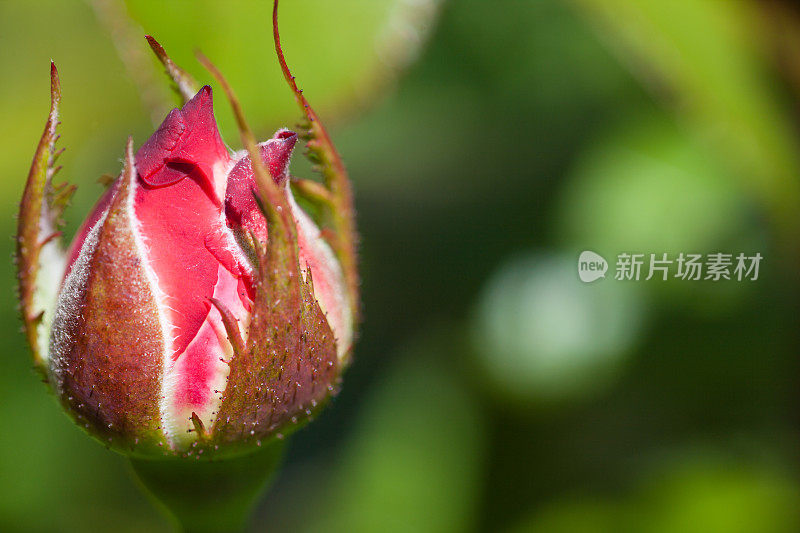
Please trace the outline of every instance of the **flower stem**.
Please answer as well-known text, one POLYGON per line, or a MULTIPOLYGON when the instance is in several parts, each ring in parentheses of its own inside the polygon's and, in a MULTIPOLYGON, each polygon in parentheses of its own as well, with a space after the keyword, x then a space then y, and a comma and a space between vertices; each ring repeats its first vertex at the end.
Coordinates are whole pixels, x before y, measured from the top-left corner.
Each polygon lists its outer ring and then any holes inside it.
POLYGON ((179 530, 188 533, 203 533, 207 532, 230 533, 243 531, 256 501, 282 459, 283 441, 274 441, 255 453, 239 457, 213 460, 181 459, 149 459, 129 458, 135 476, 148 494, 174 518, 179 530))

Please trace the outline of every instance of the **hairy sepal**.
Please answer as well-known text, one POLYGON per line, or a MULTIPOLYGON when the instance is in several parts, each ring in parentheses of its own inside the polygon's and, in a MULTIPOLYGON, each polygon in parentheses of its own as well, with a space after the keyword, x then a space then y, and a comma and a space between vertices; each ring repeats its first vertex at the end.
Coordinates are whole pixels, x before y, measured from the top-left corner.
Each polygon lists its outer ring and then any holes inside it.
MULTIPOLYGON (((310 273, 304 277, 301 273, 297 230, 285 188, 275 183, 269 173, 234 92, 221 73, 204 55, 198 53, 198 58, 221 84, 234 111, 242 141, 249 154, 257 187, 255 199, 268 227, 267 242, 260 241, 256 235, 250 234, 255 260, 253 313, 244 350, 236 350, 230 362, 230 372, 218 414, 212 431, 213 450, 224 449, 227 453, 246 452, 268 440, 289 433, 314 414, 335 390, 339 374, 339 363, 334 335, 314 295, 313 281, 310 273)), ((229 338, 235 336, 237 328, 229 313, 218 305, 229 338)), ((231 344, 241 346, 242 338, 234 338, 231 344)))
MULTIPOLYGON (((297 244, 278 232, 270 232, 269 242, 256 244, 259 265, 255 285, 254 313, 243 353, 236 353, 231 361, 228 382, 213 432, 214 440, 230 449, 248 449, 278 435, 289 433, 310 417, 335 390, 339 372, 334 335, 314 295, 313 281, 310 274, 303 279, 298 262, 297 244)), ((235 324, 226 319, 226 330, 235 333, 235 324)), ((258 203, 266 212, 263 201, 258 203)))
POLYGON ((16 258, 20 307, 25 334, 32 351, 35 368, 45 377, 49 355, 48 340, 58 291, 65 267, 66 259, 60 241, 61 216, 74 191, 74 186, 53 183, 53 178, 59 168, 54 166, 59 154, 55 147, 58 137, 56 130, 59 122, 60 82, 55 64, 51 62, 51 107, 46 124, 33 158, 20 206, 16 244, 16 258))
POLYGON ((106 445, 130 454, 146 456, 169 452, 160 423, 160 401, 165 351, 168 347, 168 338, 152 277, 149 273, 133 214, 133 198, 136 175, 132 145, 130 139, 127 146, 124 169, 115 187, 110 205, 83 243, 78 257, 65 280, 59 297, 51 338, 50 376, 59 399, 78 424, 106 445))

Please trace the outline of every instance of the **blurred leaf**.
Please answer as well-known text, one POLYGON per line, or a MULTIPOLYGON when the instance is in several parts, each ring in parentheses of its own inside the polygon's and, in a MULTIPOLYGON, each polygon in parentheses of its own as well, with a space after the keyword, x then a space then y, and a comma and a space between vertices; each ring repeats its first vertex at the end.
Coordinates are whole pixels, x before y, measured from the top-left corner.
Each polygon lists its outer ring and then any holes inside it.
POLYGON ((800 171, 796 135, 787 112, 761 63, 754 30, 758 15, 755 11, 755 3, 708 0, 657 2, 646 0, 576 0, 584 13, 601 28, 604 37, 658 94, 674 99, 676 106, 719 152, 728 164, 728 170, 738 175, 748 189, 767 206, 780 230, 787 236, 797 236, 799 226, 796 214, 800 201, 800 183, 796 178, 800 171))

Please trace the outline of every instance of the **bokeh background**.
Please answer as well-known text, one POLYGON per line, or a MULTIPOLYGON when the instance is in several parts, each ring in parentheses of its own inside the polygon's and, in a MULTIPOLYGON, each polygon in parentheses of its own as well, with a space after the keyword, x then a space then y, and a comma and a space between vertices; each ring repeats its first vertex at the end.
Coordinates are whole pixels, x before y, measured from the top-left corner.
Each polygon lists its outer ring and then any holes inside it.
MULTIPOLYGON (((354 180, 361 233, 364 319, 355 357, 339 396, 319 419, 295 435, 283 468, 252 519, 251 531, 402 532, 800 532, 800 375, 798 371, 798 260, 800 256, 800 106, 800 12, 793 2, 772 0, 283 0, 281 27, 287 59, 310 100, 328 124, 354 180), (760 253, 764 257, 758 281, 729 282, 578 280, 577 255, 588 248, 613 261, 618 253, 760 253)), ((32 371, 16 314, 11 256, 17 203, 48 109, 48 60, 55 59, 62 76, 62 177, 79 185, 66 227, 71 233, 102 190, 97 178, 118 172, 127 134, 141 145, 172 103, 166 81, 141 36, 155 34, 175 60, 206 84, 211 80, 192 56, 199 46, 228 76, 260 138, 300 118, 272 55, 269 2, 0 0, 0 214, 1 328, 4 348, 0 369, 0 531, 169 531, 168 523, 132 482, 124 459, 91 440, 67 419, 32 371)), ((239 148, 233 117, 217 90, 217 116, 228 143, 239 148)), ((309 177, 312 166, 295 156, 293 173, 309 177)))

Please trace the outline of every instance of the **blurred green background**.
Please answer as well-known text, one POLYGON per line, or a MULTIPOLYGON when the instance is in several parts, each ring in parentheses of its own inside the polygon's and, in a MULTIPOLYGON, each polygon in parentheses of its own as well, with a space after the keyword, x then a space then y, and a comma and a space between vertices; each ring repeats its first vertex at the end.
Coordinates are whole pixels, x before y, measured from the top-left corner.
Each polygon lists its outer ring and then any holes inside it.
MULTIPOLYGON (((283 0, 281 26, 287 59, 310 100, 326 120, 354 181, 362 240, 364 324, 341 394, 323 415, 294 437, 285 465, 251 521, 251 531, 402 532, 800 532, 800 404, 797 347, 800 174, 800 11, 791 1, 652 0, 283 0), (613 275, 589 285, 577 279, 577 256, 583 249, 598 252, 612 263, 618 253, 761 253, 764 258, 757 282, 615 281, 613 275)), ((272 52, 268 2, 0 0, 0 204, 3 257, 0 320, 6 352, 0 360, 0 531, 168 531, 168 523, 137 489, 123 459, 92 441, 66 418, 33 373, 15 310, 11 257, 16 207, 48 107, 48 60, 61 69, 63 177, 80 186, 67 222, 72 231, 102 190, 97 177, 118 172, 127 134, 140 146, 171 104, 167 83, 140 34, 153 33, 176 61, 205 83, 211 80, 192 57, 197 46, 227 74, 260 138, 299 119, 272 52)), ((239 148, 233 117, 217 90, 217 116, 229 144, 239 148)), ((311 165, 296 156, 293 173, 308 176, 311 165)))

